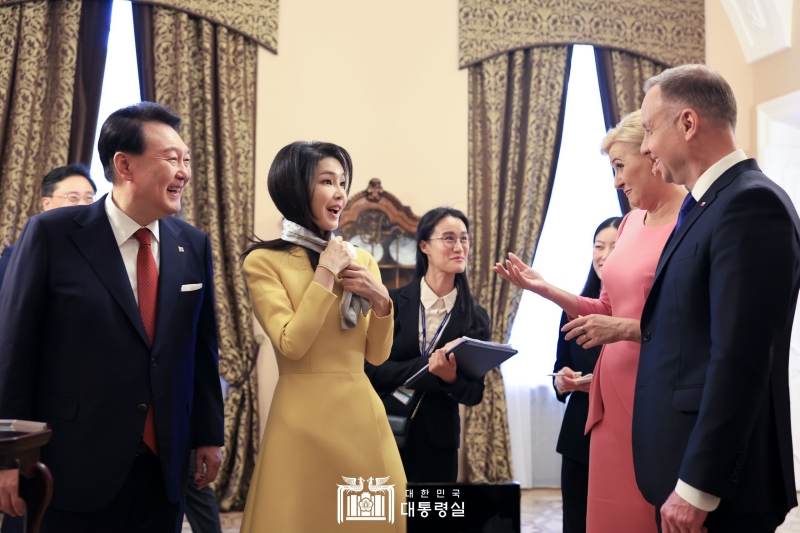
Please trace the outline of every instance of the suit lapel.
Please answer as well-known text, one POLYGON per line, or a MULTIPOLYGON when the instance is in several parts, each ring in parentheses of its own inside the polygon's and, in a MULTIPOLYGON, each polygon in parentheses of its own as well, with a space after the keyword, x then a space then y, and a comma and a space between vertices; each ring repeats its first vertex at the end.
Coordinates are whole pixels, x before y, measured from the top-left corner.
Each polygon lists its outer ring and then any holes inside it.
POLYGON ((122 257, 105 210, 105 196, 80 212, 74 220, 82 227, 69 235, 79 250, 89 263, 97 275, 121 307, 145 343, 149 346, 149 342, 146 334, 122 257))
POLYGON ((651 289, 645 304, 645 311, 649 307, 647 303, 654 299, 653 295, 666 265, 670 258, 690 229, 703 215, 707 210, 708 206, 716 199, 718 194, 726 187, 742 172, 748 170, 759 170, 754 159, 749 159, 734 165, 725 172, 715 181, 685 218, 680 227, 669 237, 659 260, 651 289))
MULTIPOLYGON (((159 221, 160 245, 160 263, 158 289, 158 299, 154 350, 164 343, 168 335, 168 329, 170 321, 184 277, 186 258, 186 252, 180 251, 179 247, 183 250, 188 250, 188 244, 180 238, 180 230, 169 217, 159 221)), ((211 290, 207 286, 203 290, 211 290)))
POLYGON ((406 347, 401 353, 410 355, 410 358, 417 357, 421 355, 419 347, 419 323, 420 289, 419 280, 415 278, 413 281, 400 290, 398 297, 399 305, 399 316, 400 334, 398 340, 401 345, 406 347))

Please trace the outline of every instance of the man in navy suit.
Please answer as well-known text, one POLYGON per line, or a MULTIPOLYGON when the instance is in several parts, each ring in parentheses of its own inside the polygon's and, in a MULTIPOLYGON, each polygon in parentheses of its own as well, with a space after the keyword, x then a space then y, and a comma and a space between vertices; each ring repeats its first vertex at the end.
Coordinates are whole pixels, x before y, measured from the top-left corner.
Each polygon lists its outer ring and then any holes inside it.
MULTIPOLYGON (((196 449, 195 480, 203 487, 215 479, 220 464, 223 439, 222 399, 218 374, 217 337, 212 284, 211 250, 208 235, 171 216, 179 210, 182 191, 192 176, 188 149, 176 131, 181 119, 161 105, 145 102, 113 112, 102 127, 97 148, 113 192, 92 205, 61 208, 32 217, 26 224, 13 255, 0 296, 0 418, 46 421, 53 430, 52 440, 42 449, 42 459, 54 476, 54 494, 41 528, 44 533, 143 532, 174 532, 181 531, 183 496, 190 449, 196 449)), ((16 491, 17 471, 0 471, 0 507, 13 516, 22 510, 16 491)))
POLYGON ((666 181, 684 185, 689 190, 674 232, 664 248, 641 319, 642 346, 635 391, 633 422, 633 451, 636 479, 644 497, 661 511, 656 513, 663 532, 755 533, 776 531, 790 508, 797 505, 793 468, 788 379, 788 361, 791 331, 800 282, 800 221, 788 195, 761 172, 756 162, 737 149, 735 140, 736 102, 729 84, 705 65, 686 65, 667 70, 646 82, 642 116, 646 134, 640 151, 651 156, 666 181))
MULTIPOLYGON (((96 191, 96 186, 90 177, 88 169, 82 163, 74 163, 69 165, 58 167, 50 171, 42 180, 42 201, 43 211, 70 205, 88 204, 93 202, 96 191)), ((0 255, 0 287, 2 287, 3 279, 15 245, 8 245, 0 255)))

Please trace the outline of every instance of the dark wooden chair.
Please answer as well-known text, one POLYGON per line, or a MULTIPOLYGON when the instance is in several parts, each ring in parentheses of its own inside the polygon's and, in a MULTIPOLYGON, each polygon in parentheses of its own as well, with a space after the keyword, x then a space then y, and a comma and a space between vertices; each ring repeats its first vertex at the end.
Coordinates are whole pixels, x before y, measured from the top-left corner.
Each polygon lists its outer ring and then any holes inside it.
POLYGON ((52 477, 47 467, 40 462, 40 448, 48 442, 52 433, 47 424, 35 422, 0 420, 0 468, 8 469, 19 468, 20 472, 19 494, 26 504, 26 533, 38 533, 44 512, 51 499, 53 486, 52 477))

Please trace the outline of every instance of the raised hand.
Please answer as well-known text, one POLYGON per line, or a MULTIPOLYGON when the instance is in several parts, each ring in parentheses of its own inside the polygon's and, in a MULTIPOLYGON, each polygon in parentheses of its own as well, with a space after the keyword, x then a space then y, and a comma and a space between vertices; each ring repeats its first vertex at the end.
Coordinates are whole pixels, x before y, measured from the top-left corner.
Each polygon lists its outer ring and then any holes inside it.
POLYGON ((321 253, 319 263, 328 266, 338 274, 342 272, 346 267, 352 263, 355 258, 347 244, 341 237, 338 236, 330 240, 325 250, 321 253))
POLYGON ((548 285, 540 274, 534 270, 513 253, 508 254, 509 259, 505 261, 505 265, 498 263, 492 269, 502 277, 514 285, 520 288, 529 290, 535 293, 540 294, 545 291, 548 285))

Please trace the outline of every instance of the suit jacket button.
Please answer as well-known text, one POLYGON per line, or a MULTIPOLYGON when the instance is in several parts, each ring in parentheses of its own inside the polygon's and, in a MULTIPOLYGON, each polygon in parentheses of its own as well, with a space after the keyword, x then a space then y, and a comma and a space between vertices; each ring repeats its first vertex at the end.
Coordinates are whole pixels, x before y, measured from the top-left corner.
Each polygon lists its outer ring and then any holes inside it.
POLYGON ((736 483, 737 482, 739 481, 739 475, 735 473, 733 474, 732 474, 730 478, 732 482, 736 483))
POLYGON ((148 407, 146 404, 141 404, 138 406, 138 410, 143 412, 147 411, 148 407))
POLYGON ((156 360, 157 359, 153 358, 151 360, 151 366, 155 367, 156 365, 156 360))
POLYGON ((644 332, 642 337, 644 341, 648 342, 651 338, 651 336, 650 332, 646 332, 648 331, 644 332))

